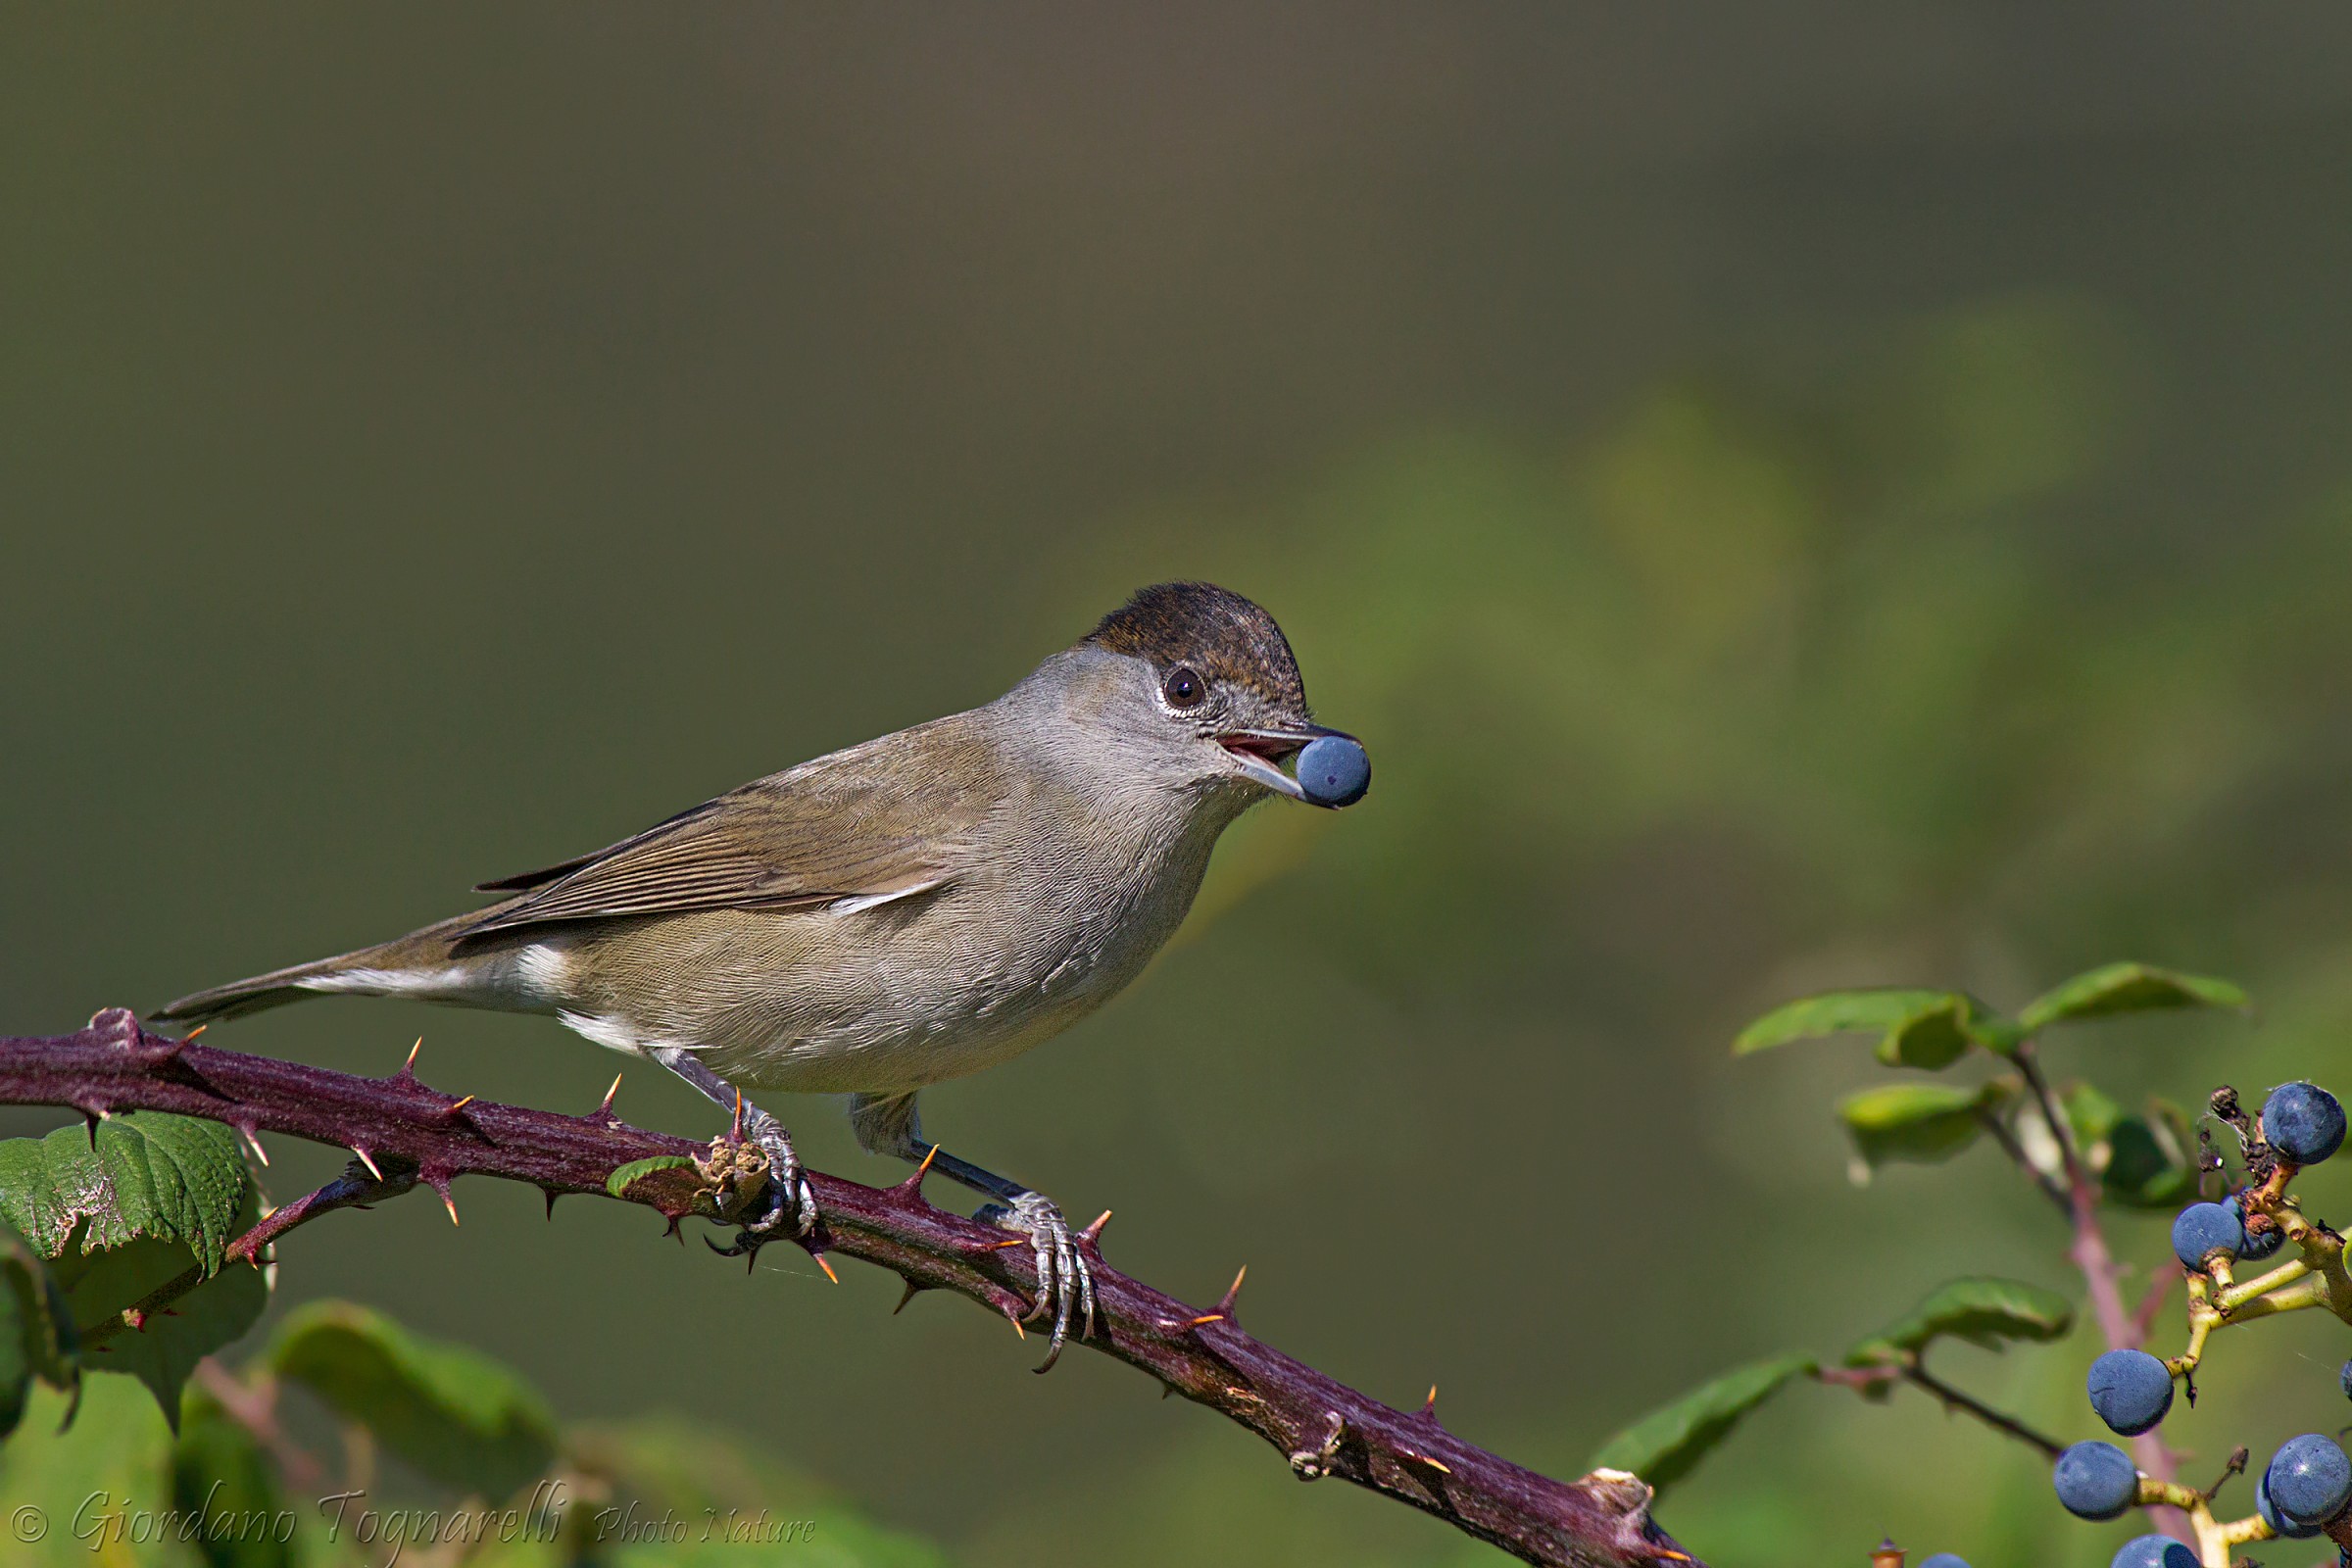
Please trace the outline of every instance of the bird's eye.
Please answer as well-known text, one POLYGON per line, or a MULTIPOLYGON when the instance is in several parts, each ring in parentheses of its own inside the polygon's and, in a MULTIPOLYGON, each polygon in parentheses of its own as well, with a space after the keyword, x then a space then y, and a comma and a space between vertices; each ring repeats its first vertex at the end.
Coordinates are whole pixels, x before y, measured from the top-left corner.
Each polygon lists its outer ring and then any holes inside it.
POLYGON ((1205 698, 1205 684, 1198 673, 1188 666, 1178 666, 1169 672, 1163 682, 1163 694, 1169 706, 1182 710, 1197 707, 1205 698))

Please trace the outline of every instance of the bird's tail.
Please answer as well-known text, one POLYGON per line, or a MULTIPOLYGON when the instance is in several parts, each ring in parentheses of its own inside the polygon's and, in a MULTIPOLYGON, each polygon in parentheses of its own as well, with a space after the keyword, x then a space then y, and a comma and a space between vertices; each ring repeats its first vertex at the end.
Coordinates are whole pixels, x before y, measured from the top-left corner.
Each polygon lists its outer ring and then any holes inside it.
POLYGON ((475 917, 467 914, 445 921, 385 944, 276 970, 180 998, 150 1015, 157 1021, 204 1023, 237 1018, 317 995, 338 994, 409 996, 426 1000, 466 1000, 480 964, 455 956, 453 950, 460 929, 475 917))

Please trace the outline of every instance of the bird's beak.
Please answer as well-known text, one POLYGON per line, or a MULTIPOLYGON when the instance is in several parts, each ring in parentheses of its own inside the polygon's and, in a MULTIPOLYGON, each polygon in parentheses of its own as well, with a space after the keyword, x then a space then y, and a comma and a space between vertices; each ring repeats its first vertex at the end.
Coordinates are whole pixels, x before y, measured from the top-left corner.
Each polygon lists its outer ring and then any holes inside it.
POLYGON ((1217 735, 1216 740, 1236 760, 1245 774, 1265 787, 1296 800, 1308 801, 1298 781, 1279 765, 1297 755, 1307 743, 1326 736, 1354 740, 1344 732, 1304 722, 1294 727, 1242 729, 1217 735))

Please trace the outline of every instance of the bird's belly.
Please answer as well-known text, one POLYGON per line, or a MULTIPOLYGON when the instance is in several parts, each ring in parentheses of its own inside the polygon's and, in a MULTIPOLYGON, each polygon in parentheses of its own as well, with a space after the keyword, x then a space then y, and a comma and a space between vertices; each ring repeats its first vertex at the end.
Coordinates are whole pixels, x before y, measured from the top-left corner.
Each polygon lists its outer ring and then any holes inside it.
POLYGON ((845 914, 672 916, 662 946, 671 958, 654 984, 616 986, 598 1005, 562 1009, 564 1022, 600 1044, 690 1046, 719 1075, 743 1088, 818 1093, 889 1093, 967 1075, 1019 1054, 1092 1012, 1141 971, 1164 935, 1128 921, 1074 922, 1039 934, 973 927, 967 940, 874 910, 845 914))

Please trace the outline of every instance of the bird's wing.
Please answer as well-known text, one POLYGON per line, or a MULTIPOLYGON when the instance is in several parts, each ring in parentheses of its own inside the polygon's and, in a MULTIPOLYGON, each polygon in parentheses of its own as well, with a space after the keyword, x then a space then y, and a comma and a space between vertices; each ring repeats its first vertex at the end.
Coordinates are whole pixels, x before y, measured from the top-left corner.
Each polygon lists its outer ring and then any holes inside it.
POLYGON ((878 904, 943 886, 966 863, 981 825, 1004 802, 1004 772, 986 743, 951 732, 912 745, 906 731, 747 785, 590 857, 482 886, 485 891, 519 890, 521 896, 487 910, 460 934, 468 937, 541 924, 713 908, 807 908, 847 902, 878 904))

